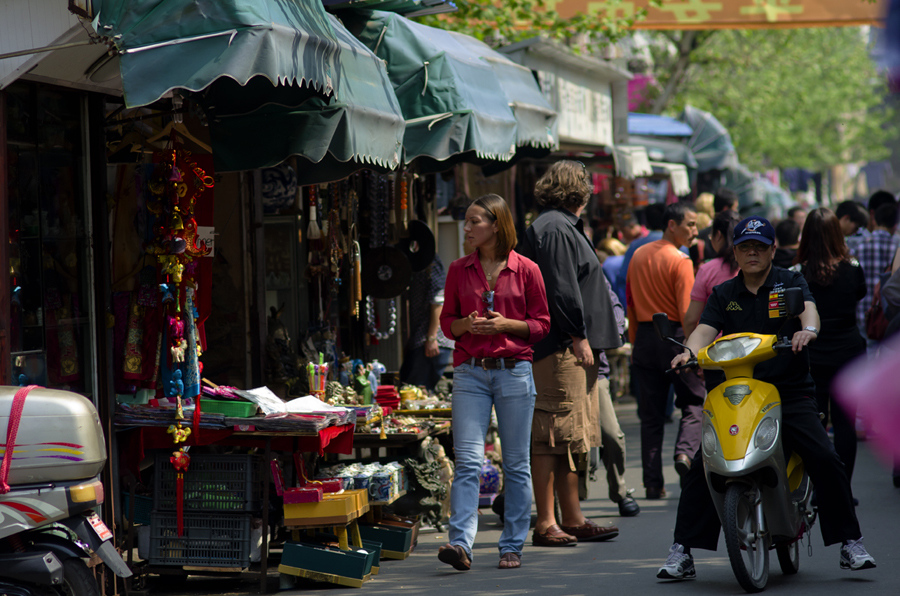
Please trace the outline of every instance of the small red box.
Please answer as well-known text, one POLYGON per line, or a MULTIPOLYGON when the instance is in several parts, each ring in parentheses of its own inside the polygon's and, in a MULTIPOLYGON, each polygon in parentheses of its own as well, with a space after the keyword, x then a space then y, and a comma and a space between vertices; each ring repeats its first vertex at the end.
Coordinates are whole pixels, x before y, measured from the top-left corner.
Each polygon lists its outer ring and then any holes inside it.
POLYGON ((305 486, 320 486, 324 493, 335 493, 343 490, 343 483, 341 479, 337 478, 330 478, 326 479, 318 479, 305 486))
POLYGON ((315 502, 320 502, 323 498, 323 488, 313 485, 308 485, 303 487, 295 487, 284 489, 283 500, 285 504, 289 504, 315 502))

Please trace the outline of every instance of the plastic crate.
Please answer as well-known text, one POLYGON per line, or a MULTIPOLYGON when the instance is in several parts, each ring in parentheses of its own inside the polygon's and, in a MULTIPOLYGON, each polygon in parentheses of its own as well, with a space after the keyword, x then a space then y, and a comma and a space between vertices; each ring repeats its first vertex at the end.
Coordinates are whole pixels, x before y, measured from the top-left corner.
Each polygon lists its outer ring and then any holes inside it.
MULTIPOLYGON (((151 514, 153 502, 152 497, 137 495, 135 496, 134 515, 131 523, 147 525, 151 523, 151 514)), ((123 516, 128 517, 130 510, 130 493, 122 493, 122 498, 123 516)))
POLYGON ((250 402, 230 400, 218 400, 201 398, 200 403, 202 412, 213 413, 219 413, 229 417, 242 418, 255 417, 258 408, 257 404, 250 402))
MULTIPOLYGON (((261 507, 262 484, 260 468, 261 457, 251 455, 207 455, 202 454, 192 456, 188 470, 184 473, 183 484, 184 512, 202 511, 209 512, 244 512, 259 511, 261 507)), ((153 511, 174 511, 176 507, 177 485, 176 473, 169 460, 169 452, 159 452, 155 457, 153 511)))
POLYGON ((174 512, 152 513, 149 564, 154 565, 247 568, 250 563, 251 514, 233 514, 213 516, 206 514, 183 514, 183 535, 179 537, 177 533, 177 517, 174 512))

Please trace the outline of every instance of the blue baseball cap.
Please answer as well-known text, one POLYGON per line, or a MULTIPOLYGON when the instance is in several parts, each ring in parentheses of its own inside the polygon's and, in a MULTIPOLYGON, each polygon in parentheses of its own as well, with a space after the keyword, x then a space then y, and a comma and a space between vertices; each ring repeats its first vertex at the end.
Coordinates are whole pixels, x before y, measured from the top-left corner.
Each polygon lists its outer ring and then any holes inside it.
POLYGON ((742 220, 734 229, 733 240, 733 244, 736 245, 749 240, 755 240, 771 246, 775 242, 775 233, 774 228, 768 220, 762 217, 756 216, 752 216, 742 220))

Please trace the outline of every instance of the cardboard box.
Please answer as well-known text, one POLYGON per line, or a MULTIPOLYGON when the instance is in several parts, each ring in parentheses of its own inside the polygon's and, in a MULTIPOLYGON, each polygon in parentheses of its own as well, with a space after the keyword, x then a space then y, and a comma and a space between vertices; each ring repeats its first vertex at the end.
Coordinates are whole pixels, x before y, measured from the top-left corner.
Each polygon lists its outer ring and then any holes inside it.
POLYGON ((359 525, 360 535, 364 541, 377 542, 381 543, 381 557, 389 559, 404 559, 408 557, 411 551, 413 542, 413 530, 394 526, 380 525, 369 526, 365 525, 359 525))
POLYGON ((284 545, 281 563, 278 569, 280 573, 352 587, 361 587, 363 582, 370 579, 378 550, 364 547, 346 551, 324 546, 297 542, 289 542, 284 545))
POLYGON ((303 527, 342 524, 346 524, 360 515, 359 498, 353 491, 347 491, 343 493, 324 493, 322 502, 315 502, 284 504, 284 510, 285 526, 303 527))

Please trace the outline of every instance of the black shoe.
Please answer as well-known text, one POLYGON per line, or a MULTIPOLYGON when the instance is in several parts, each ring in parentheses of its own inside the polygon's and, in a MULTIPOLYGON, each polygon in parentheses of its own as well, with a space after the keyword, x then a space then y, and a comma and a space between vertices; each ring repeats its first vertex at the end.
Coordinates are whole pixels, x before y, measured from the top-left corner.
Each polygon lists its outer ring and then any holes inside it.
POLYGON ((618 507, 620 516, 625 517, 630 517, 637 516, 640 512, 640 508, 634 497, 628 496, 618 502, 618 507))
POLYGON ((501 524, 505 523, 504 512, 505 514, 505 496, 502 492, 497 495, 492 503, 491 508, 494 513, 499 516, 501 524))
POLYGON ((667 498, 667 493, 665 487, 647 487, 646 490, 646 499, 650 500, 663 499, 667 498))

